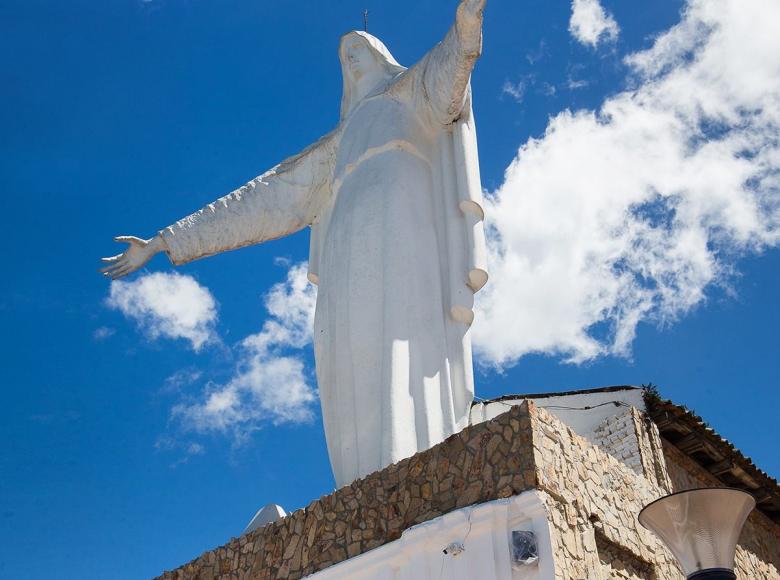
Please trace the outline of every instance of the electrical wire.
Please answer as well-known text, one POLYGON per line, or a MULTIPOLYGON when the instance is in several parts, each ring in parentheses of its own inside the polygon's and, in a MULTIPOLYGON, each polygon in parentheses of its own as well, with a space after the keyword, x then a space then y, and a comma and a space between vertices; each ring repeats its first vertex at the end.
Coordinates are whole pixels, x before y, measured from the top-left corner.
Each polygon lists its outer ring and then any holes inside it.
MULTIPOLYGON (((617 407, 621 406, 630 408, 630 405, 622 401, 612 400, 595 405, 580 407, 571 407, 559 405, 537 405, 541 408, 563 410, 589 410, 608 405, 613 405, 617 407)), ((510 408, 517 405, 512 404, 501 401, 484 399, 474 395, 474 399, 484 404, 500 404, 510 408)), ((519 400, 527 400, 520 397, 519 400)))
MULTIPOLYGON (((461 542, 462 547, 464 552, 466 548, 466 541, 469 536, 472 529, 472 520, 473 508, 468 510, 468 528, 466 533, 461 542)), ((439 576, 439 580, 441 580, 443 574, 445 559, 446 561, 446 551, 443 551, 440 569, 439 576)))
POLYGON ((469 526, 466 534, 463 539, 462 543, 465 550, 465 547, 466 541, 471 531, 472 527, 472 518, 473 508, 469 510, 468 515, 468 526, 469 526))

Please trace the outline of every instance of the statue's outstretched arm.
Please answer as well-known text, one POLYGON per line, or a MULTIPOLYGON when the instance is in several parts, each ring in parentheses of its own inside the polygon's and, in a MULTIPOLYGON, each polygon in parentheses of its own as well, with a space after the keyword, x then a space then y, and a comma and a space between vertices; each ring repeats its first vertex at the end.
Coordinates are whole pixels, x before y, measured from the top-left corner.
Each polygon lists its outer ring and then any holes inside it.
POLYGON ((457 9, 455 22, 444 39, 438 44, 414 67, 422 84, 422 94, 437 120, 445 124, 452 122, 460 115, 466 101, 471 73, 475 63, 481 53, 482 41, 482 21, 486 0, 462 0, 457 9))
POLYGON ((102 260, 108 264, 100 271, 115 280, 140 268, 156 253, 165 251, 174 264, 179 265, 199 258, 281 237, 295 232, 312 223, 327 197, 330 185, 333 159, 332 134, 329 134, 299 154, 290 158, 236 190, 160 231, 155 237, 146 240, 132 236, 119 236, 114 241, 130 243, 129 247, 122 253, 102 260))

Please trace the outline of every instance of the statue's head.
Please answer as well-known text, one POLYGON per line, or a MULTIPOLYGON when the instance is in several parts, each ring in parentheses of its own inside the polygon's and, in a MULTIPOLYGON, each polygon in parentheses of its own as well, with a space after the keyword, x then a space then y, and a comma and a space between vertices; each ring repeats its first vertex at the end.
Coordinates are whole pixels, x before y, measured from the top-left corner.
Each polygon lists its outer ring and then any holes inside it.
POLYGON ((353 31, 342 36, 339 48, 339 55, 341 63, 343 78, 343 94, 341 106, 341 114, 342 118, 373 88, 381 81, 393 78, 405 70, 393 57, 389 51, 381 41, 372 35, 361 31, 353 31))

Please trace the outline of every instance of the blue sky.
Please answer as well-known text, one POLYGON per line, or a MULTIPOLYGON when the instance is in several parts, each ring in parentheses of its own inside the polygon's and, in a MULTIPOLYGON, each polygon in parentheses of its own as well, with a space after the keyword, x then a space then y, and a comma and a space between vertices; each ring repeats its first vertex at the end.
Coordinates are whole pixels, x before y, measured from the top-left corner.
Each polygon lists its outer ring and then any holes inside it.
MULTIPOLYGON (((316 399, 307 329, 312 290, 301 285, 298 265, 307 259, 308 233, 257 246, 172 269, 161 255, 123 285, 111 285, 97 273, 99 257, 116 253, 115 234, 148 235, 250 179, 329 131, 337 122, 341 82, 336 50, 339 35, 362 24, 362 9, 370 10, 369 29, 409 66, 447 32, 457 3, 443 0, 337 2, 233 0, 0 1, 0 49, 6 56, 0 86, 0 166, 3 188, 4 275, 0 280, 3 357, 0 386, 0 578, 140 578, 174 567, 238 534, 258 507, 272 501, 292 510, 333 489, 316 399), (214 407, 229 394, 232 407, 214 407)), ((475 335, 477 395, 487 398, 503 394, 654 382, 665 396, 691 407, 771 475, 780 473, 776 442, 780 265, 778 230, 779 42, 771 30, 778 8, 769 0, 692 2, 491 0, 486 11, 484 51, 473 78, 483 185, 490 197, 492 279, 481 300, 475 335)))

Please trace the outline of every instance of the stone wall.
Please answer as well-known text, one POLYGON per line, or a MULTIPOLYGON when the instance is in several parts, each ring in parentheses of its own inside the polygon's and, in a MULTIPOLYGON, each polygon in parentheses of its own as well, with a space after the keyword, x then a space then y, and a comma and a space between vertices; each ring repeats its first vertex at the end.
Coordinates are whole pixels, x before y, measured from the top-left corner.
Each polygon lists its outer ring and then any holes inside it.
MULTIPOLYGON (((683 576, 673 557, 655 536, 638 523, 637 517, 643 506, 672 490, 678 490, 719 485, 717 480, 671 445, 663 444, 666 461, 654 466, 650 477, 638 476, 631 468, 578 435, 544 409, 532 409, 535 462, 538 467, 538 489, 548 494, 548 507, 557 580, 605 580, 648 577, 657 580, 679 580, 683 576)), ((745 526, 737 552, 736 569, 738 580, 780 580, 780 528, 759 512, 754 511, 745 526)), ((653 446, 653 432, 648 428, 645 434, 648 438, 644 445, 653 446)))
POLYGON ((535 486, 536 480, 531 441, 531 421, 527 404, 517 407, 491 421, 470 427, 429 450, 390 466, 320 499, 276 522, 240 537, 172 572, 167 572, 159 578, 167 580, 196 579, 298 579, 399 538, 403 530, 461 507, 518 494, 535 486))
MULTIPOLYGON (((739 580, 757 579, 780 580, 780 528, 759 511, 755 509, 748 518, 741 534, 736 556, 736 567, 739 580)), ((723 486, 715 477, 679 450, 671 443, 664 441, 664 449, 669 472, 674 492, 705 487, 718 487, 723 486)))
MULTIPOLYGON (((645 504, 674 490, 716 484, 710 475, 670 445, 663 446, 654 425, 636 410, 626 414, 625 429, 635 428, 641 470, 625 464, 579 435, 546 410, 526 402, 489 421, 468 428, 431 449, 390 466, 314 502, 279 521, 232 541, 161 577, 166 580, 199 579, 298 579, 398 539, 405 529, 466 506, 515 495, 536 488, 547 513, 556 580, 600 580, 650 578, 654 580, 678 580, 683 576, 673 558, 656 537, 638 524, 637 515, 645 504)), ((752 513, 737 553, 738 579, 780 580, 780 530, 760 512, 752 513)))
POLYGON ((624 549, 616 545, 597 533, 596 538, 596 545, 601 565, 602 578, 619 580, 656 580, 652 564, 640 560, 624 549))
POLYGON ((637 474, 656 481, 666 490, 670 490, 671 486, 665 468, 660 437, 656 425, 642 413, 634 407, 621 407, 620 411, 604 420, 593 432, 588 439, 607 453, 625 464, 637 474))
POLYGON ((640 412, 635 408, 631 408, 631 412, 638 439, 638 444, 643 468, 642 472, 645 478, 654 482, 666 493, 672 493, 672 485, 667 468, 661 437, 657 425, 647 414, 640 412))
POLYGON ((603 450, 628 466, 637 474, 643 474, 643 467, 640 454, 639 441, 635 427, 632 407, 624 408, 616 414, 607 418, 594 430, 591 441, 603 450))
POLYGON ((657 538, 638 524, 637 516, 642 507, 667 492, 659 482, 637 475, 631 468, 577 434, 544 409, 533 409, 533 418, 535 463, 538 467, 538 488, 549 495, 548 506, 557 580, 610 580, 621 576, 604 575, 605 569, 596 539, 599 535, 602 543, 612 546, 613 552, 625 555, 625 567, 630 567, 630 562, 648 562, 650 577, 660 580, 677 580, 682 576, 672 557, 661 545, 657 538))

